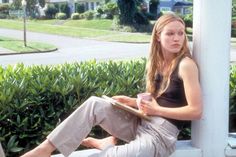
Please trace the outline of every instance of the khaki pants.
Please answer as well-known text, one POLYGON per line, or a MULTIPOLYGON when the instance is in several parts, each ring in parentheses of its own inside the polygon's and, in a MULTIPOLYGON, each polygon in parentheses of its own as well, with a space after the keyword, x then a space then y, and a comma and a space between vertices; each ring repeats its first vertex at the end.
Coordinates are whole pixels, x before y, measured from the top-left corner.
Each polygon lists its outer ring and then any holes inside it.
POLYGON ((65 156, 67 156, 73 152, 81 143, 84 138, 88 135, 94 125, 99 125, 105 130, 112 135, 129 143, 124 145, 118 146, 110 146, 105 149, 101 153, 92 155, 94 157, 163 157, 167 157, 174 151, 176 139, 179 132, 177 128, 166 120, 162 118, 158 117, 153 117, 151 123, 140 119, 125 111, 112 107, 112 105, 104 99, 92 96, 77 109, 64 121, 49 134, 47 138, 51 141, 56 148, 65 156))

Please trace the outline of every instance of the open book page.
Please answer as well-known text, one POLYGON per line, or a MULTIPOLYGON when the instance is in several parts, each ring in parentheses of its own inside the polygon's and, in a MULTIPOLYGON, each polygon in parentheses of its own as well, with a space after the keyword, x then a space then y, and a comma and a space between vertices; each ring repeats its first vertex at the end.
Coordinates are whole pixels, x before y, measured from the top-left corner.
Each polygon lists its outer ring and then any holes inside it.
POLYGON ((129 106, 125 104, 119 102, 113 99, 112 98, 105 95, 104 95, 101 97, 105 99, 113 105, 113 106, 126 111, 131 113, 137 116, 146 120, 149 120, 150 122, 151 118, 150 117, 144 114, 139 110, 129 106))

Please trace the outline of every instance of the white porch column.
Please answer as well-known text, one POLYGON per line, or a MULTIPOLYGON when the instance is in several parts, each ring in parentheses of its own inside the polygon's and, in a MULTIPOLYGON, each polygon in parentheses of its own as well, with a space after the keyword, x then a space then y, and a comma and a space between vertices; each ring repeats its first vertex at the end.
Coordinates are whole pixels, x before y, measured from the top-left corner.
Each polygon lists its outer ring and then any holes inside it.
POLYGON ((232 0, 194 0, 193 11, 193 54, 198 63, 200 71, 200 79, 203 91, 203 100, 204 106, 202 119, 199 121, 193 122, 192 131, 192 141, 193 145, 202 149, 203 153, 203 157, 225 157, 224 150, 227 145, 228 130, 229 96, 229 74, 230 52, 231 9, 232 0))

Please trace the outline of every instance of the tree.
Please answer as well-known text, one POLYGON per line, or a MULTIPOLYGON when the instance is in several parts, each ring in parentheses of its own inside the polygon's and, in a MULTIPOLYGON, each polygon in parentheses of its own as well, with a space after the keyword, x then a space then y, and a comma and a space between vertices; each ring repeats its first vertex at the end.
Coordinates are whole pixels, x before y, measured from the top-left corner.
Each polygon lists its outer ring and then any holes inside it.
POLYGON ((123 25, 132 25, 134 21, 134 16, 136 12, 136 1, 134 0, 118 0, 117 2, 120 13, 120 18, 119 16, 120 24, 123 25))
POLYGON ((151 0, 150 3, 150 13, 155 14, 153 15, 157 15, 157 9, 160 2, 158 1, 160 0, 151 0))
MULTIPOLYGON (((27 16, 35 17, 36 11, 36 7, 35 5, 39 2, 36 0, 27 0, 26 10, 27 14, 27 16)), ((11 6, 13 9, 22 9, 21 0, 14 0, 11 6)))

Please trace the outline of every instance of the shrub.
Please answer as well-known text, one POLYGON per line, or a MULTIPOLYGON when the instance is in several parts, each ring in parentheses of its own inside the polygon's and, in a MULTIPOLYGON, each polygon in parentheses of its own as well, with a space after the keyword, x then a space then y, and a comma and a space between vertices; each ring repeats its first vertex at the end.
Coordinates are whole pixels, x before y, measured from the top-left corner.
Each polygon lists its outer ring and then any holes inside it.
POLYGON ((188 14, 184 16, 183 19, 186 25, 186 27, 192 27, 193 23, 193 15, 192 14, 188 14))
POLYGON ((71 19, 75 20, 80 19, 80 14, 78 13, 74 13, 71 15, 71 19))
POLYGON ((121 25, 120 23, 120 19, 115 16, 115 18, 113 20, 112 26, 112 30, 120 31, 125 32, 151 32, 153 27, 153 25, 149 24, 148 25, 140 24, 135 23, 129 26, 125 25, 121 25))
POLYGON ((112 30, 124 32, 136 32, 136 29, 132 26, 130 26, 120 25, 119 20, 118 18, 114 18, 113 21, 112 26, 112 30))
POLYGON ((100 7, 97 7, 96 12, 99 14, 104 14, 104 10, 103 10, 102 6, 98 6, 100 7))
POLYGON ((135 24, 144 25, 148 25, 149 24, 149 20, 147 18, 143 13, 139 12, 137 12, 136 14, 135 12, 134 18, 135 24))
POLYGON ((0 4, 0 19, 4 19, 8 17, 9 16, 9 12, 10 6, 9 4, 0 4))
POLYGON ((137 32, 146 32, 151 33, 153 29, 153 25, 149 24, 148 25, 144 24, 134 24, 134 27, 137 32))
POLYGON ((85 8, 84 4, 78 4, 77 2, 76 7, 76 12, 80 13, 84 13, 85 12, 85 8))
POLYGON ((60 5, 60 12, 65 13, 66 14, 66 18, 69 18, 70 16, 70 9, 68 3, 64 3, 60 5))
POLYGON ((232 7, 232 16, 235 17, 236 15, 236 4, 233 4, 232 7))
POLYGON ((120 26, 120 27, 119 31, 128 32, 136 32, 136 29, 132 26, 120 26))
POLYGON ((98 13, 97 17, 100 17, 104 19, 114 19, 112 18, 116 15, 118 15, 118 8, 117 3, 111 2, 109 2, 105 4, 101 6, 100 6, 96 9, 97 15, 98 13))
POLYGON ((118 11, 119 13, 117 3, 111 2, 108 3, 106 3, 103 7, 103 12, 109 16, 112 17, 116 15, 118 15, 118 11))
POLYGON ((101 19, 113 19, 113 16, 110 14, 102 14, 101 17, 101 19))
POLYGON ((5 14, 0 13, 0 19, 6 19, 7 17, 7 15, 5 14))
POLYGON ((147 18, 149 20, 156 20, 157 19, 157 15, 153 13, 145 12, 144 14, 147 18))
POLYGON ((102 17, 102 14, 100 14, 97 12, 95 12, 93 16, 94 19, 102 19, 100 18, 104 19, 106 19, 102 17))
POLYGON ((57 13, 55 17, 57 19, 61 19, 62 20, 67 18, 67 15, 64 13, 60 13, 62 12, 58 13, 57 13))
POLYGON ((236 21, 235 16, 232 20, 231 25, 232 28, 236 28, 236 21))
POLYGON ((236 132, 236 66, 234 65, 235 66, 231 66, 230 81, 230 99, 229 116, 229 132, 236 132))
POLYGON ((48 6, 46 10, 45 9, 46 18, 50 18, 49 19, 55 18, 56 13, 58 13, 59 9, 53 4, 48 4, 48 6))
POLYGON ((2 4, 0 4, 0 13, 6 13, 7 14, 8 13, 10 8, 10 4, 4 3, 2 4))
POLYGON ((232 28, 231 31, 231 37, 236 37, 236 29, 234 28, 232 28))
POLYGON ((94 18, 94 16, 95 12, 93 11, 87 11, 81 14, 81 18, 86 18, 84 19, 90 20, 94 18))

